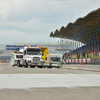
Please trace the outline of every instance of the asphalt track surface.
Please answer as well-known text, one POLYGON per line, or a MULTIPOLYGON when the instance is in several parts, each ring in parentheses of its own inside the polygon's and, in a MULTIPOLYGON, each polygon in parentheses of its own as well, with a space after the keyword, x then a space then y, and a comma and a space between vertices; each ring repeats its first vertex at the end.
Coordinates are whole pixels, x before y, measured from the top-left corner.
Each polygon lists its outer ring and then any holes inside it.
POLYGON ((13 67, 8 64, 0 64, 0 100, 39 100, 100 100, 100 72, 89 71, 79 70, 64 69, 60 68, 61 69, 51 68, 29 68, 31 67, 26 68, 22 67, 23 68, 18 68, 17 66, 13 67))

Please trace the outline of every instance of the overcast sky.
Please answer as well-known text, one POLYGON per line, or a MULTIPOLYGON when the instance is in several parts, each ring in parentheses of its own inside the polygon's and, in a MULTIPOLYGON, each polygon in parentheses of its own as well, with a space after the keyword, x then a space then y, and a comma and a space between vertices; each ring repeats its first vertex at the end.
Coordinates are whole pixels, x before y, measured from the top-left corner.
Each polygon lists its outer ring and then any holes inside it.
POLYGON ((68 26, 66 25, 70 22, 73 22, 80 17, 83 17, 93 10, 95 10, 99 8, 100 6, 100 0, 0 0, 0 44, 5 43, 11 43, 32 42, 54 42, 58 40, 56 39, 48 36, 51 31, 54 31, 61 28, 61 26, 68 26))

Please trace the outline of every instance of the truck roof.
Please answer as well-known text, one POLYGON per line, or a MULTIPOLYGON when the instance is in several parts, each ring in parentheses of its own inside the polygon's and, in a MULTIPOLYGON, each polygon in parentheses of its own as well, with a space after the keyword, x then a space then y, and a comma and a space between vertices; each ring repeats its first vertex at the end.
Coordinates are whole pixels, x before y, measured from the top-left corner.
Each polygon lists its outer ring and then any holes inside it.
POLYGON ((37 51, 35 50, 41 50, 41 48, 38 48, 34 47, 36 48, 32 47, 31 48, 27 48, 27 50, 31 50, 29 51, 33 50, 37 51))

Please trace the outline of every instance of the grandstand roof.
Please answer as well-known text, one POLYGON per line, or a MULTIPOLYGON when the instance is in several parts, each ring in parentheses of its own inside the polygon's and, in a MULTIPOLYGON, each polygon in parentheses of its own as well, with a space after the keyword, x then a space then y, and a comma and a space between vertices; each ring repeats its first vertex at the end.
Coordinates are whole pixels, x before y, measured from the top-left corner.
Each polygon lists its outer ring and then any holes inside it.
POLYGON ((100 37, 99 33, 100 35, 100 29, 99 31, 100 27, 99 28, 100 24, 99 26, 100 22, 100 8, 97 8, 99 9, 93 11, 89 13, 85 16, 83 18, 79 18, 73 23, 70 22, 66 27, 62 26, 59 30, 57 29, 53 32, 50 33, 50 37, 64 38, 69 39, 76 40, 81 42, 85 44, 94 43, 94 36, 95 38, 95 43, 97 40, 97 36, 98 38, 99 43, 100 41, 100 37))

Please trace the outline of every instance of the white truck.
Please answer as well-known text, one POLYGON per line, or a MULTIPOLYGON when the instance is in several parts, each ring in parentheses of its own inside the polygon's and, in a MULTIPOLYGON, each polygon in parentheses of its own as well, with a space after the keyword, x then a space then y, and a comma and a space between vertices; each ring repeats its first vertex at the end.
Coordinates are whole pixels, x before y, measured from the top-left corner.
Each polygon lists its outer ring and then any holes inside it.
POLYGON ((36 66, 40 67, 40 68, 44 66, 44 59, 43 61, 42 56, 40 52, 41 52, 41 48, 39 47, 33 47, 27 46, 29 47, 25 47, 17 52, 15 55, 15 53, 11 53, 14 55, 11 55, 11 65, 13 66, 17 64, 19 67, 22 66, 26 67, 26 69, 29 65, 32 69, 33 68, 36 66), (12 61, 12 57, 13 59, 16 54, 18 57, 19 54, 22 55, 22 58, 18 59, 20 58, 14 59, 12 61), (16 64, 13 63, 17 62, 16 63, 16 64))

